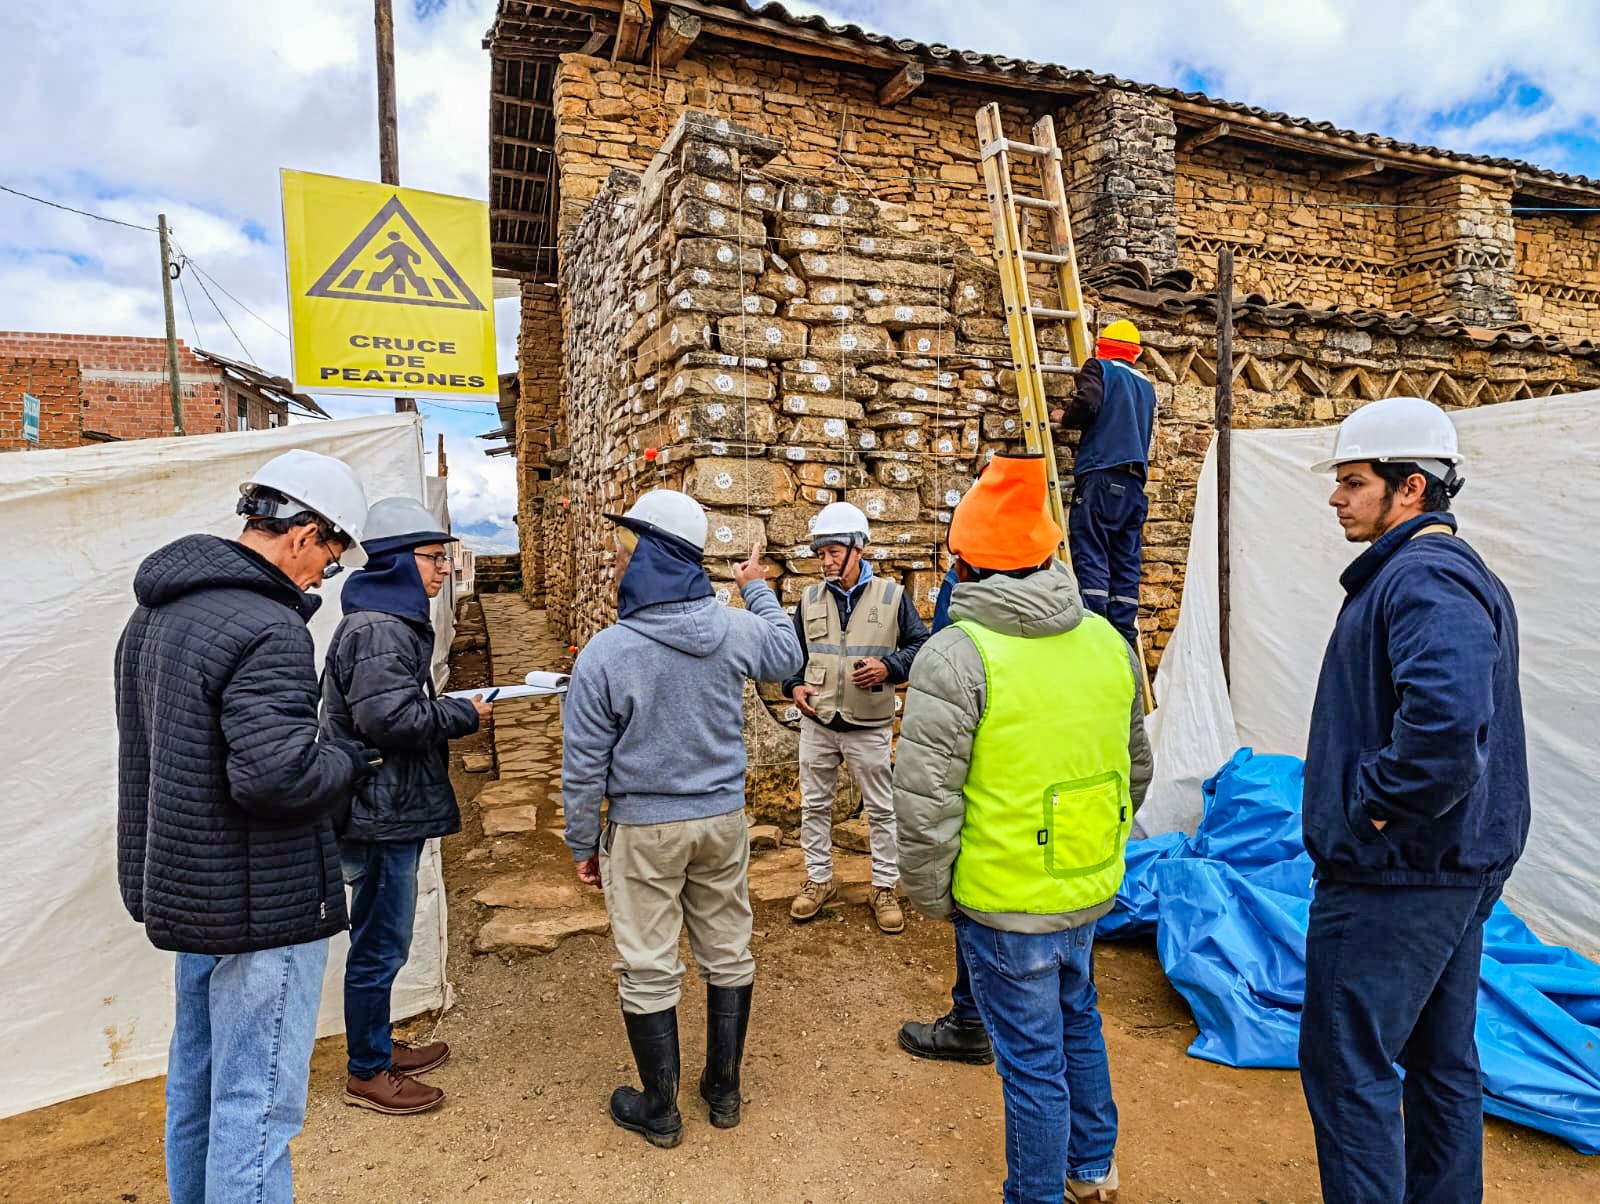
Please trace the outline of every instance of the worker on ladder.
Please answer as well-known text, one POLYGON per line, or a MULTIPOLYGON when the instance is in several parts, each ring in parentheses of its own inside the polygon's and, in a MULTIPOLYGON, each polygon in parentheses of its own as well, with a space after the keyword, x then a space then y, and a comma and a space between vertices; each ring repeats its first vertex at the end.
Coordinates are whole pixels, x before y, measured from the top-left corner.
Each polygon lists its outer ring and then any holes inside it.
POLYGON ((1130 644, 1136 643, 1141 571, 1142 530, 1148 508, 1145 486, 1156 404, 1153 384, 1133 366, 1142 352, 1141 332, 1125 318, 1106 325, 1097 341, 1095 357, 1085 362, 1077 376, 1076 393, 1062 420, 1062 426, 1084 430, 1074 464, 1074 489, 1068 524, 1071 559, 1085 607, 1108 619, 1130 644))
POLYGON ((907 681, 912 661, 929 635, 906 589, 891 579, 877 578, 864 555, 870 536, 867 518, 859 508, 845 501, 825 505, 811 529, 811 546, 821 563, 824 581, 805 590, 793 623, 806 658, 803 673, 785 682, 783 688, 803 714, 799 745, 799 775, 802 807, 801 838, 808 878, 790 907, 795 922, 811 921, 835 895, 831 849, 834 797, 839 766, 845 761, 860 792, 869 827, 872 868, 871 910, 879 930, 892 935, 904 930, 904 913, 897 896, 898 846, 892 799, 892 732, 896 709, 895 685, 907 681))

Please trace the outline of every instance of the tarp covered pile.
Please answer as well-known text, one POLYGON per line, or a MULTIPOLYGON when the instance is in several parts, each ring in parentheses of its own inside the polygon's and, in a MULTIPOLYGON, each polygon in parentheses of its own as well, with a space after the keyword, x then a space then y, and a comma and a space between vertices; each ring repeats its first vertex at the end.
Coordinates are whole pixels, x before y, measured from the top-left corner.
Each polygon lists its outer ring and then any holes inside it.
MULTIPOLYGON (((1300 810, 1303 763, 1295 756, 1258 756, 1243 749, 1204 785, 1204 813, 1194 836, 1173 831, 1128 845, 1127 876, 1113 911, 1097 927, 1102 938, 1154 933, 1163 970, 1191 1007, 1200 1032, 1189 1053, 1228 1066, 1295 1068, 1305 977, 1305 937, 1313 887, 1311 862, 1301 839, 1300 810)), ((1488 920, 1480 981, 1477 1033, 1487 1112, 1554 1134, 1585 1154, 1600 1154, 1600 966, 1563 947, 1544 944, 1502 901, 1488 920)))

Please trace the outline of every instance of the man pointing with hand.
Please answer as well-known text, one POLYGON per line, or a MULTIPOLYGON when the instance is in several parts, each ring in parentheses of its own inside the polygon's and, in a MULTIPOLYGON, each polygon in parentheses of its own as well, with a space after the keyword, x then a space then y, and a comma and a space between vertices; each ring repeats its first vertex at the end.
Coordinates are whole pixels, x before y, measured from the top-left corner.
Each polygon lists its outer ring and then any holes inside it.
POLYGON ((685 493, 659 489, 645 494, 623 515, 606 516, 617 524, 618 623, 595 636, 576 659, 565 704, 562 789, 567 818, 565 835, 581 882, 603 886, 616 949, 620 1003, 643 1090, 620 1086, 610 1099, 613 1122, 664 1148, 680 1144, 683 1124, 677 1105, 680 1064, 676 1011, 684 967, 677 953, 684 928, 707 984, 707 1062, 699 1084, 712 1124, 726 1129, 739 1123, 741 1063, 756 967, 749 951, 752 921, 747 879, 749 848, 744 792, 743 706, 745 679, 778 680, 801 669, 802 655, 787 618, 767 584, 758 548, 734 570, 746 610, 719 605, 702 562, 708 523, 704 509, 685 493), (602 827, 601 799, 610 805, 602 827))
POLYGON ((806 589, 794 618, 795 632, 806 658, 803 674, 784 682, 784 689, 804 715, 800 731, 799 772, 802 808, 801 837, 808 879, 790 907, 795 922, 811 921, 835 895, 831 850, 834 796, 839 766, 847 762, 868 819, 873 867, 870 904, 880 931, 892 934, 904 931, 904 913, 898 898, 898 844, 893 807, 891 743, 896 697, 894 686, 908 680, 911 664, 929 634, 906 590, 892 579, 876 578, 864 554, 870 535, 866 515, 847 501, 824 506, 811 529, 811 546, 821 563, 824 582, 806 589))

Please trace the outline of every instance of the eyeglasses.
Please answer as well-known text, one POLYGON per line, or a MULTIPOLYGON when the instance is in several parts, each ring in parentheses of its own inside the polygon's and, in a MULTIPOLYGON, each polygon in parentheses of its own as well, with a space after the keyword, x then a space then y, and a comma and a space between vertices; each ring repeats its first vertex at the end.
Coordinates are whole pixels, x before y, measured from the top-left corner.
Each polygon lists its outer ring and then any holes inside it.
POLYGON ((330 558, 322 573, 323 581, 329 580, 338 575, 344 570, 340 560, 343 550, 335 540, 331 538, 324 539, 319 537, 318 541, 327 551, 330 558))
POLYGON ((450 554, 443 552, 428 554, 418 552, 413 554, 420 560, 430 561, 436 570, 446 570, 450 564, 450 554))

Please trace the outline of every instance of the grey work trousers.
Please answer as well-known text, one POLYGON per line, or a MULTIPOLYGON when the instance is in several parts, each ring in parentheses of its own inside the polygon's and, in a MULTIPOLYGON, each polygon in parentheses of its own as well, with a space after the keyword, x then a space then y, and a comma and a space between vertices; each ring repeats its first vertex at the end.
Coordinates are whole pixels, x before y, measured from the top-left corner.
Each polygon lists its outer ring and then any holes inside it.
POLYGON ((799 744, 799 780, 802 806, 801 839, 809 880, 821 882, 832 879, 832 837, 833 805, 840 762, 845 762, 861 795, 868 823, 874 887, 894 887, 898 882, 898 839, 892 789, 892 725, 838 732, 808 719, 802 722, 799 744))
POLYGON ((677 1006, 685 967, 679 955, 679 935, 685 928, 701 975, 713 986, 735 988, 753 982, 756 965, 749 949, 753 921, 748 889, 749 842, 746 815, 742 809, 714 817, 649 825, 607 825, 600 852, 604 894, 619 960, 615 963, 622 1009, 631 1014, 650 1014, 677 1006))

